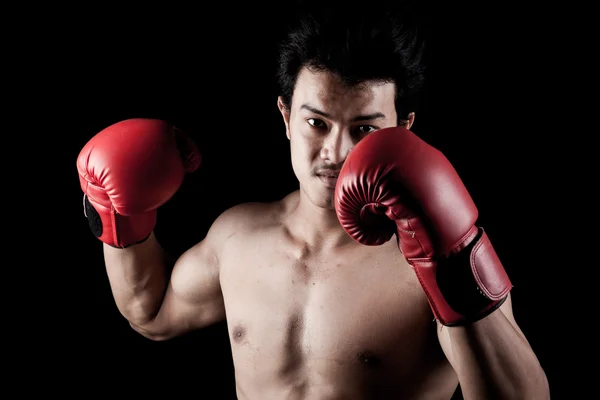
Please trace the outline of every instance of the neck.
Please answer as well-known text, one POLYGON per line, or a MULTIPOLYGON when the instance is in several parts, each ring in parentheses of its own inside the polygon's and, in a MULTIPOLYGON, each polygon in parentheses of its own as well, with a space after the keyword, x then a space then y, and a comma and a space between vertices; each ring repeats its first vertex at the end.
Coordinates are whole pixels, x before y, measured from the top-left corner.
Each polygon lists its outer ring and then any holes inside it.
POLYGON ((303 241, 311 248, 322 249, 334 249, 349 244, 353 241, 344 230, 340 224, 333 206, 327 207, 321 207, 314 204, 307 197, 300 188, 300 191, 289 215, 290 230, 294 236, 303 241))

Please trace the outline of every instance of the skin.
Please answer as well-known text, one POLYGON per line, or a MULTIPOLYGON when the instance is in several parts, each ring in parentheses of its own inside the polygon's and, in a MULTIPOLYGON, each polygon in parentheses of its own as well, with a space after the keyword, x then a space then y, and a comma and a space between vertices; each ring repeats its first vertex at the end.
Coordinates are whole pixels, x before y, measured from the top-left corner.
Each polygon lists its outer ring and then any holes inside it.
MULTIPOLYGON (((278 100, 290 145, 292 165, 301 188, 277 202, 240 204, 224 212, 212 225, 206 238, 179 257, 169 278, 164 272, 165 254, 153 234, 143 243, 121 250, 104 245, 106 267, 118 308, 136 331, 153 340, 164 340, 227 319, 239 399, 450 399, 460 381, 465 399, 500 398, 549 399, 546 376, 513 317, 510 298, 493 314, 467 327, 446 328, 436 323, 416 276, 401 254, 394 238, 382 246, 363 246, 350 239, 339 224, 332 204, 335 180, 322 175, 335 175, 356 143, 373 130, 397 125, 394 84, 369 83, 353 88, 345 87, 334 75, 302 69, 289 110, 278 100)), ((409 129, 415 119, 413 113, 405 123, 409 129)))

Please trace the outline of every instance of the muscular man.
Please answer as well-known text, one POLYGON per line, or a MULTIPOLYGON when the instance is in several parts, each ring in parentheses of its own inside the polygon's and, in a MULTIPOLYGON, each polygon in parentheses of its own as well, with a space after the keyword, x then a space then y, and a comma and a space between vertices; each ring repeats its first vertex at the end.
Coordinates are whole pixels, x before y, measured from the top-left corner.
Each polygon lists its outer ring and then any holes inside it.
POLYGON ((202 241, 177 258, 171 274, 166 274, 165 253, 153 233, 157 208, 170 199, 186 175, 200 165, 199 151, 183 133, 162 120, 130 119, 110 126, 91 139, 77 159, 90 227, 103 244, 107 272, 118 309, 136 331, 153 340, 165 340, 227 319, 235 371, 237 396, 241 399, 450 399, 459 384, 465 399, 549 399, 549 392, 544 371, 514 318, 510 295, 511 283, 484 230, 476 225, 477 209, 447 159, 409 130, 415 121, 414 100, 422 80, 419 40, 410 27, 387 15, 346 16, 331 19, 324 13, 306 19, 288 35, 281 49, 279 71, 281 94, 277 101, 291 149, 291 161, 300 189, 274 202, 240 204, 225 211, 214 222, 202 241))

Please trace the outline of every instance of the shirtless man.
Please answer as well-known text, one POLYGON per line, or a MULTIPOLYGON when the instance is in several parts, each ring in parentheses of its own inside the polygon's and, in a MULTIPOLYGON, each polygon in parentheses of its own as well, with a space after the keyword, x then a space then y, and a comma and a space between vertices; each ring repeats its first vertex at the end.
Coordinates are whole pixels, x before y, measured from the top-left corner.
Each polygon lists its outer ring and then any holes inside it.
POLYGON ((360 26, 351 16, 329 20, 321 15, 288 36, 280 56, 281 95, 277 100, 290 144, 292 164, 300 189, 272 203, 241 204, 224 211, 214 222, 203 240, 178 257, 171 272, 163 250, 153 233, 158 208, 176 192, 186 174, 200 165, 200 152, 184 133, 161 120, 135 119, 118 122, 94 136, 82 150, 77 162, 88 218, 93 232, 103 243, 105 263, 117 307, 137 332, 152 340, 165 340, 227 319, 235 371, 237 396, 242 399, 450 399, 460 383, 464 399, 549 399, 549 389, 545 374, 513 316, 508 277, 488 244, 485 254, 476 250, 486 243, 481 230, 469 230, 476 216, 467 194, 449 165, 430 148, 425 152, 401 152, 418 141, 410 130, 415 120, 413 97, 421 83, 420 52, 408 27, 405 35, 397 34, 398 22, 368 16, 360 26), (423 228, 419 208, 442 216, 423 228), (378 174, 378 167, 392 169, 395 181, 378 174), (444 199, 453 199, 454 211, 443 213, 444 199), (443 240, 455 246, 453 255, 443 254, 443 240), (465 291, 466 308, 451 300, 465 291), (473 264, 481 279, 475 284, 474 273, 465 274, 473 264), (374 136, 391 128, 393 136, 374 136), (464 289, 470 285, 488 296, 464 289), (340 23, 351 30, 347 39, 340 23), (431 186, 439 196, 431 196, 431 186))

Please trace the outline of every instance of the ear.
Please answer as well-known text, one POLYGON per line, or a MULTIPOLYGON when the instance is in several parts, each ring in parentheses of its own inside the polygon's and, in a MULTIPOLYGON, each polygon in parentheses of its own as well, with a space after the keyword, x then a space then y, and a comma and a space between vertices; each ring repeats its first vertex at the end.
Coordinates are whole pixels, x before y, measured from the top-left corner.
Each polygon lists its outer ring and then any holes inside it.
POLYGON ((408 119, 402 124, 400 125, 403 127, 410 130, 414 122, 415 116, 415 112, 410 112, 408 115, 408 119))
POLYGON ((283 117, 284 122, 286 130, 286 135, 289 141, 290 137, 289 121, 290 119, 290 112, 286 107, 283 102, 283 100, 281 96, 279 96, 277 101, 277 105, 283 117))

